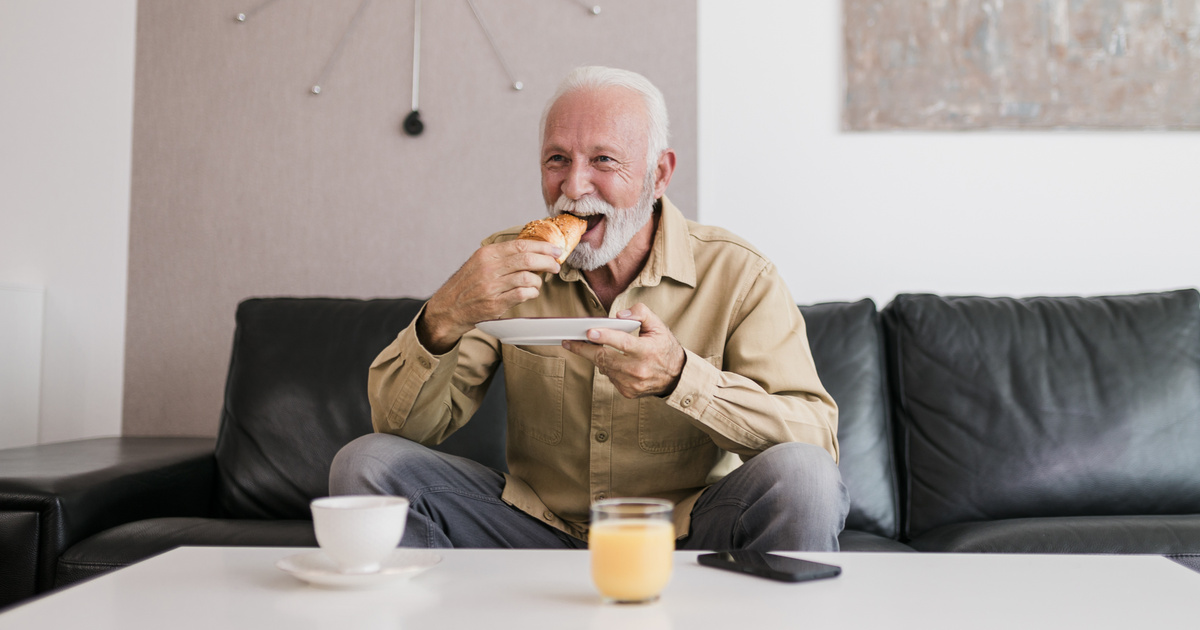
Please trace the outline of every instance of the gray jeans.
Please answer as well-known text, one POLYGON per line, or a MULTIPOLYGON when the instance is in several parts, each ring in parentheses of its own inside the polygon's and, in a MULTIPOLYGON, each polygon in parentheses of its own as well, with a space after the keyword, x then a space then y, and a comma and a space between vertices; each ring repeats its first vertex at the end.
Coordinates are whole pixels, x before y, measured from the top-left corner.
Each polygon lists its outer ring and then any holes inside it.
MULTIPOLYGON (((587 543, 549 526, 500 500, 505 478, 499 472, 468 459, 444 454, 390 434, 372 434, 360 437, 342 448, 333 461, 330 476, 330 494, 384 494, 408 497, 412 505, 401 546, 436 548, 585 548, 587 543)), ((677 542, 678 549, 715 550, 733 549, 835 551, 849 506, 848 494, 833 459, 820 447, 798 443, 777 444, 748 461, 704 492, 692 509, 691 534, 677 542)))

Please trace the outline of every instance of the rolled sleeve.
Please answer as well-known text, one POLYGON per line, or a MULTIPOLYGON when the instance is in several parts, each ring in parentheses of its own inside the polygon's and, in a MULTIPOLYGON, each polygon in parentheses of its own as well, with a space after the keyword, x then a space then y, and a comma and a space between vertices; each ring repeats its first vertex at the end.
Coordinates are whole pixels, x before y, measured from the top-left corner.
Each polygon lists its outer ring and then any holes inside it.
POLYGON ((444 406, 432 396, 422 396, 423 392, 435 393, 434 390, 446 390, 453 377, 458 358, 459 344, 443 355, 434 355, 420 343, 415 329, 421 313, 371 362, 368 378, 368 391, 372 414, 372 423, 375 431, 395 434, 421 442, 427 441, 430 433, 436 433, 436 427, 449 423, 448 415, 439 409, 444 406), (422 419, 414 423, 413 418, 422 419))

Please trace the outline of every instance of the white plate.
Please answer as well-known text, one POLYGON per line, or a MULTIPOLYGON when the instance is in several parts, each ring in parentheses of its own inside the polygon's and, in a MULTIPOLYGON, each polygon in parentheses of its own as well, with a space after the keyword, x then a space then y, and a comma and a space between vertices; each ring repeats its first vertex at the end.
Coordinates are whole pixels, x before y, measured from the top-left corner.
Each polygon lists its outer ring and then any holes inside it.
POLYGON ((439 563, 442 558, 437 554, 426 550, 398 549, 383 561, 380 571, 369 573, 341 573, 334 561, 321 550, 289 556, 280 560, 275 564, 278 568, 302 580, 316 585, 343 588, 359 588, 379 586, 398 579, 406 579, 439 563))
POLYGON ((630 333, 640 328, 640 321, 611 318, 514 318, 480 322, 475 326, 485 333, 496 337, 503 343, 511 345, 560 345, 563 340, 586 340, 586 333, 588 329, 601 328, 614 329, 630 333))

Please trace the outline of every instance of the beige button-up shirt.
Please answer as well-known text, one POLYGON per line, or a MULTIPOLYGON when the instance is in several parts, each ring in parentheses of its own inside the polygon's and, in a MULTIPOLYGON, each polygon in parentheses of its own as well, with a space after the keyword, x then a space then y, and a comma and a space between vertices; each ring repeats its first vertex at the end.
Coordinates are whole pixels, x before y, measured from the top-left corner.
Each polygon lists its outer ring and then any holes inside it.
MULTIPOLYGON (((413 323, 379 354, 369 370, 369 392, 374 428, 428 445, 439 443, 468 421, 481 401, 499 360, 505 363, 508 423, 508 472, 502 500, 571 535, 586 539, 590 502, 607 497, 634 496, 663 498, 675 502, 675 529, 681 537, 688 532, 691 509, 703 490, 749 458, 777 443, 804 442, 822 446, 837 461, 837 407, 818 380, 800 311, 773 265, 747 243, 727 231, 690 222, 665 197, 651 254, 640 274, 606 311, 578 270, 565 265, 558 275, 546 274, 540 297, 512 308, 504 317, 611 317, 641 301, 668 325, 686 351, 686 362, 676 388, 667 398, 624 399, 592 363, 557 346, 511 346, 475 329, 444 355, 434 356, 419 343, 413 323)), ((490 236, 484 244, 516 238, 520 226, 490 236)))

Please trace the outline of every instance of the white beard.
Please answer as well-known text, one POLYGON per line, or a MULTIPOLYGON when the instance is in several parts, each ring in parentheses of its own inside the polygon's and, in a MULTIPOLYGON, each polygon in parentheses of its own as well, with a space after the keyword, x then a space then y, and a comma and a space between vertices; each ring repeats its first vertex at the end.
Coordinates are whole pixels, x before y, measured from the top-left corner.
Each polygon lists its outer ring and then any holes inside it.
POLYGON ((551 217, 566 211, 581 217, 592 215, 606 216, 604 236, 599 248, 581 241, 566 260, 569 265, 584 271, 592 271, 610 262, 618 256, 651 218, 655 203, 653 196, 653 179, 648 177, 641 196, 636 205, 630 208, 618 209, 597 197, 586 197, 578 201, 572 201, 563 194, 553 205, 547 206, 551 217))

